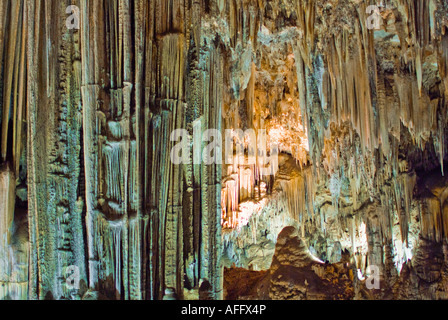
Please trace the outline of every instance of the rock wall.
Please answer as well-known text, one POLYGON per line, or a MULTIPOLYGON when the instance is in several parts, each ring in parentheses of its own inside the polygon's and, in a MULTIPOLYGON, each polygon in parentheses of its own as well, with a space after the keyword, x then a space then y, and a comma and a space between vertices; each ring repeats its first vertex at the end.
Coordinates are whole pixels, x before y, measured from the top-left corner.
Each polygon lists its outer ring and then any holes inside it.
POLYGON ((210 296, 220 298, 222 285, 219 261, 221 168, 217 166, 190 165, 174 166, 170 160, 171 132, 178 128, 187 128, 192 132, 193 123, 200 123, 200 132, 210 128, 221 128, 223 61, 219 46, 209 42, 201 33, 201 3, 182 1, 110 1, 102 2, 80 1, 1 1, 1 48, 7 50, 2 56, 2 169, 2 236, 6 241, 2 248, 2 260, 15 265, 2 267, 3 299, 19 284, 25 283, 21 293, 11 298, 60 299, 98 297, 113 299, 162 299, 167 289, 182 298, 184 287, 194 289, 203 281, 210 282, 210 296), (29 240, 30 268, 23 268, 18 280, 6 269, 17 268, 25 256, 16 262, 8 254, 18 255, 19 251, 10 249, 11 224, 19 208, 14 208, 13 195, 21 163, 26 173, 29 240), (69 266, 78 267, 82 288, 72 291, 66 285, 69 266), (66 10, 70 4, 79 10, 80 29, 67 27, 72 12, 66 10), (19 161, 23 155, 27 157, 26 163, 19 161))

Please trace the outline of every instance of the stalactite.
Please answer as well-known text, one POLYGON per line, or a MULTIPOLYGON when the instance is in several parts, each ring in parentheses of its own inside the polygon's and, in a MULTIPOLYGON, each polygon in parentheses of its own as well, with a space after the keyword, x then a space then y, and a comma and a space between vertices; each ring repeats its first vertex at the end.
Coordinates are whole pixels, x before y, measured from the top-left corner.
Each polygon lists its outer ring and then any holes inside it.
POLYGON ((35 114, 29 119, 28 126, 29 141, 27 146, 29 177, 30 181, 29 188, 29 220, 31 253, 29 298, 62 298, 68 293, 64 288, 65 266, 76 265, 83 280, 86 275, 84 257, 84 248, 83 229, 81 220, 82 212, 78 205, 78 183, 81 169, 79 161, 80 145, 80 98, 77 75, 71 73, 77 54, 79 57, 79 47, 74 35, 61 22, 64 15, 63 5, 52 3, 32 5, 28 3, 27 14, 42 13, 47 26, 54 26, 43 31, 46 36, 42 41, 35 43, 35 39, 42 39, 34 34, 39 28, 32 24, 28 30, 28 47, 27 58, 29 62, 28 82, 32 84, 28 92, 29 114, 35 114), (45 54, 44 64, 40 65, 40 54, 45 54), (52 91, 57 81, 60 91, 52 91), (53 50, 47 50, 51 46, 46 42, 53 42, 53 50), (45 82, 35 81, 39 77, 44 78, 45 82), (40 283, 35 277, 39 274, 40 283), (43 46, 46 50, 39 51, 43 46), (45 180, 46 184, 38 183, 45 180), (53 62, 58 60, 58 66, 53 62))
POLYGON ((402 175, 395 180, 394 189, 396 204, 396 209, 399 216, 400 228, 401 228, 402 242, 408 244, 408 235, 410 219, 411 202, 413 197, 413 192, 416 182, 416 176, 402 175))
POLYGON ((27 14, 25 1, 2 1, 0 5, 0 52, 1 56, 0 63, 0 149, 0 214, 1 218, 0 227, 0 278, 1 286, 0 299, 26 299, 28 295, 28 271, 25 267, 28 257, 27 243, 22 241, 20 245, 12 245, 13 228, 19 228, 14 220, 18 210, 16 206, 16 184, 19 180, 20 160, 23 153, 23 139, 25 135, 23 123, 25 118, 26 110, 25 98, 26 92, 26 61, 25 57, 27 38, 27 14))

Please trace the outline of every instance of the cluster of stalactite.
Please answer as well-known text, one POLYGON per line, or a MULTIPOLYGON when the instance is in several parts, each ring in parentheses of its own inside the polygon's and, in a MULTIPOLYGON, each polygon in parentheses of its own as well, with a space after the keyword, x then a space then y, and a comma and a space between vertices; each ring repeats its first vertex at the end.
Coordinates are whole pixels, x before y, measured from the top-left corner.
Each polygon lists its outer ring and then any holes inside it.
MULTIPOLYGON (((411 209, 417 207, 421 224, 421 237, 441 243, 444 238, 443 232, 446 221, 442 213, 439 196, 432 196, 430 201, 423 192, 417 192, 429 171, 438 170, 443 176, 444 168, 447 115, 446 102, 446 5, 441 1, 385 1, 382 11, 383 24, 381 30, 368 30, 365 22, 368 16, 363 4, 332 2, 325 4, 315 2, 316 10, 305 10, 315 14, 315 29, 307 28, 306 24, 302 25, 304 36, 297 46, 296 60, 299 77, 306 88, 302 105, 309 136, 311 157, 316 168, 326 173, 318 176, 325 180, 337 208, 345 187, 352 199, 352 214, 359 212, 367 223, 369 241, 381 243, 381 247, 391 246, 393 219, 398 218, 402 243, 409 244, 408 234, 411 223, 411 209), (340 14, 334 15, 333 10, 346 13, 361 23, 347 23, 340 14), (373 221, 363 205, 377 203, 373 221), (302 51, 308 46, 302 42, 315 44, 311 54, 302 51), (421 199, 414 199, 414 193, 420 193, 421 199), (372 240, 378 232, 379 239, 372 240), (316 36, 319 41, 311 42, 316 36)), ((369 262, 374 263, 385 249, 381 249, 369 262)))
MULTIPOLYGON (((286 182, 280 176, 276 177, 288 203, 286 214, 295 217, 302 231, 302 235, 321 258, 333 260, 341 255, 330 253, 341 245, 351 250, 358 268, 364 275, 367 265, 378 265, 391 285, 396 279, 396 269, 401 270, 403 263, 414 255, 417 264, 428 241, 434 244, 443 256, 441 243, 446 242, 447 219, 446 215, 444 165, 446 158, 447 119, 446 86, 448 8, 444 1, 384 1, 380 7, 382 23, 380 31, 367 29, 367 5, 380 5, 374 1, 311 1, 269 1, 265 3, 258 40, 262 47, 268 33, 279 33, 282 41, 292 45, 297 76, 299 102, 295 107, 308 135, 310 168, 312 180, 309 184, 289 173, 286 182), (312 199, 313 205, 306 205, 312 199)), ((270 230, 271 226, 260 223, 259 208, 254 206, 254 217, 243 232, 236 228, 232 236, 226 235, 226 243, 231 244, 231 237, 247 239, 246 249, 237 248, 230 256, 259 247, 257 241, 252 241, 250 234, 254 224, 270 230)), ((241 259, 237 257, 238 266, 248 267, 241 259)), ((424 293, 424 297, 436 297, 430 293, 424 293)), ((285 226, 293 223, 286 218, 285 226)), ((268 43, 275 48, 275 40, 268 43)), ((406 271, 414 268, 407 264, 406 271)), ((243 204, 239 210, 247 210, 243 204)), ((272 223, 273 230, 279 227, 272 223)))

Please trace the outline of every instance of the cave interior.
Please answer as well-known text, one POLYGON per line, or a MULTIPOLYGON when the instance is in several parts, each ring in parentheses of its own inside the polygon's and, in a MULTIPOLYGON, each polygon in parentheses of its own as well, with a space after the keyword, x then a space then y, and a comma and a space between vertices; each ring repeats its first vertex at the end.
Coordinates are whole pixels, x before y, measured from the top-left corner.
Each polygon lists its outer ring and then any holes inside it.
POLYGON ((448 299, 448 71, 448 2, 444 0, 0 0, 0 300, 425 300, 448 299))

